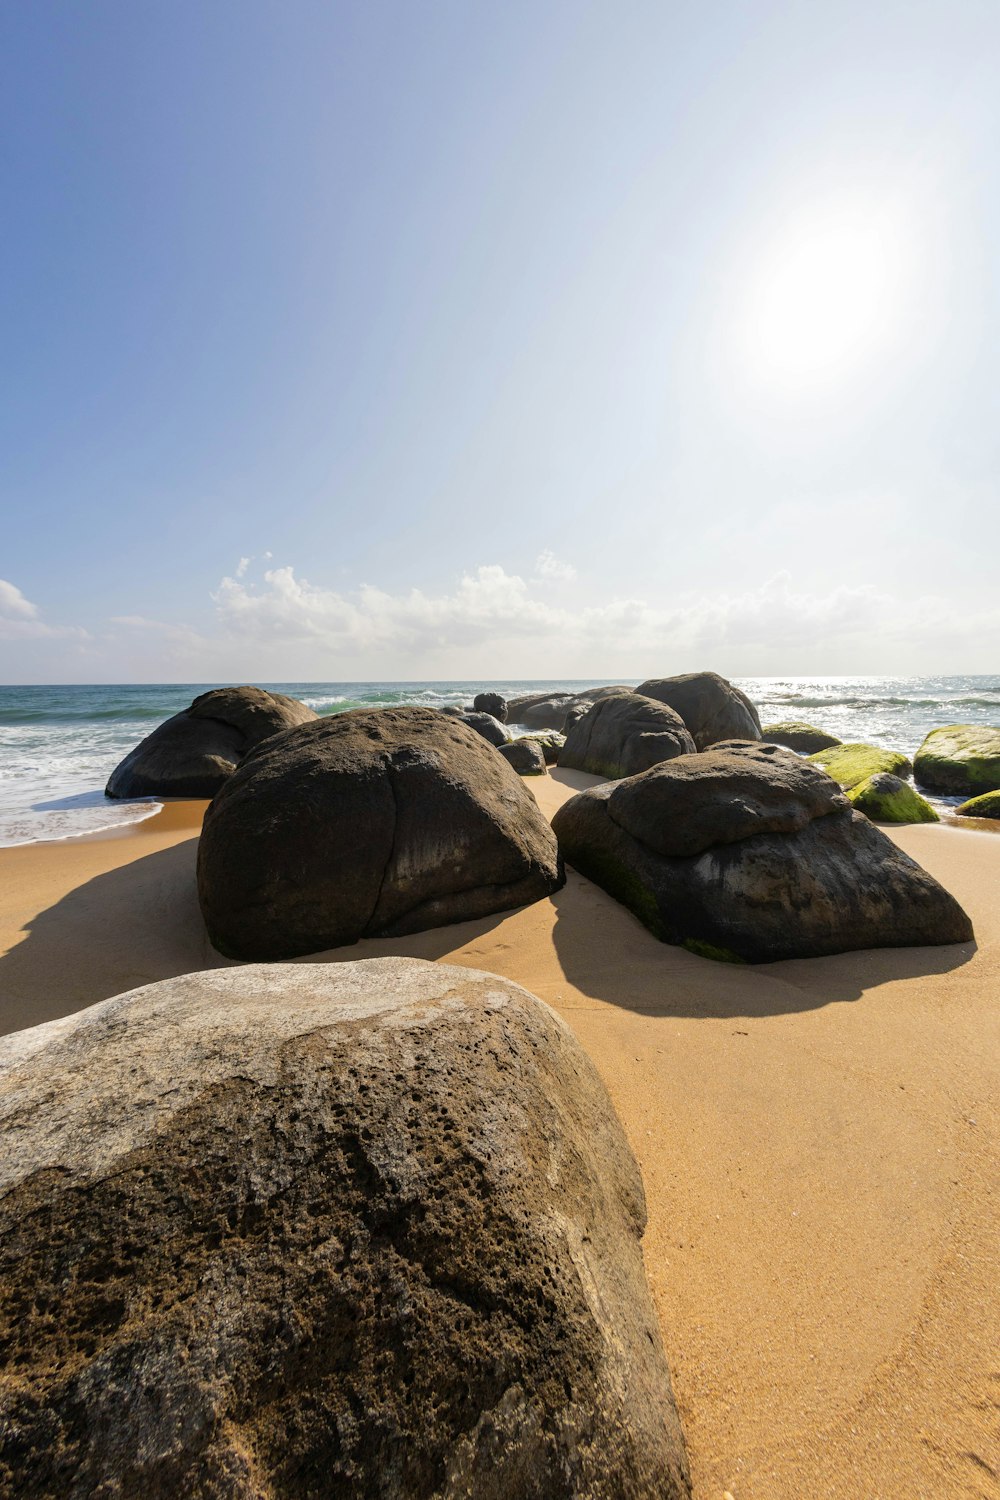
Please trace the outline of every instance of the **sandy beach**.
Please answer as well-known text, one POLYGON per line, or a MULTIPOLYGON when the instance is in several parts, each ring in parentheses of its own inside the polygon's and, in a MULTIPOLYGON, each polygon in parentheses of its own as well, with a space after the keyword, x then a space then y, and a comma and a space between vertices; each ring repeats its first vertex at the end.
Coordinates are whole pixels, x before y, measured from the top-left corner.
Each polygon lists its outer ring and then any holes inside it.
MULTIPOLYGON (((627 911, 573 872, 557 896, 520 911, 399 939, 367 942, 320 956, 335 961, 404 953, 492 971, 525 985, 563 1015, 594 1059, 611 1093, 642 1169, 650 1213, 644 1251, 685 1428, 697 1500, 800 1500, 943 1500, 1000 1495, 1000 1372, 996 1289, 1000 1275, 1000 1116, 1000 837, 971 829, 918 825, 890 834, 960 899, 975 923, 977 946, 871 951, 748 968, 717 964, 656 942, 627 911)), ((195 896, 194 869, 202 803, 179 803, 117 835, 0 850, 0 1031, 35 1025, 128 989, 176 974, 226 964, 208 945, 195 896)), ((548 814, 591 777, 559 770, 529 785, 548 814)))

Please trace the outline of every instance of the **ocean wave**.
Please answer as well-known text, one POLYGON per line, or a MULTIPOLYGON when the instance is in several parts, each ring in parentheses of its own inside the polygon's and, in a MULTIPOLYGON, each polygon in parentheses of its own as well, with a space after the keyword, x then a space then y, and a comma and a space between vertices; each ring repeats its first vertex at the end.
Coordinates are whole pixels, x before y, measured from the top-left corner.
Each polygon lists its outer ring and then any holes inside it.
POLYGON ((911 708, 942 709, 959 704, 981 703, 985 706, 1000 705, 1000 700, 949 699, 945 698, 911 698, 884 696, 819 697, 792 693, 788 694, 770 693, 760 696, 757 703, 782 704, 793 704, 799 707, 862 709, 875 708, 911 708))

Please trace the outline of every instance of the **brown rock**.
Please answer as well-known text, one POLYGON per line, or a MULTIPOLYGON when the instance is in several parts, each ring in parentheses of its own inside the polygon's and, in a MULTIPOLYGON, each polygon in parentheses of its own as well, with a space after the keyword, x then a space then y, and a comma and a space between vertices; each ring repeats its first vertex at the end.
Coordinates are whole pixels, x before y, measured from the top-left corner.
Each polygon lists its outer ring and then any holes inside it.
POLYGON ((959 943, 972 940, 971 922, 953 897, 861 814, 853 811, 835 783, 824 773, 779 748, 764 747, 755 755, 747 746, 678 758, 626 781, 590 788, 563 805, 552 820, 565 860, 629 907, 659 939, 711 957, 748 962, 815 956, 867 948, 959 943))
POLYGON ((719 741, 729 739, 759 740, 761 736, 760 723, 756 708, 747 696, 725 679, 713 672, 683 674, 663 679, 651 679, 640 685, 636 691, 667 705, 678 713, 692 736, 697 749, 702 750, 719 741))
POLYGON ((569 728, 565 744, 559 753, 559 766, 613 778, 633 775, 658 763, 694 750, 694 744, 678 715, 665 706, 627 690, 603 698, 569 728))
POLYGON ((161 724, 127 755, 111 774, 105 794, 113 798, 160 796, 211 798, 249 750, 273 734, 316 719, 316 713, 298 700, 251 686, 214 689, 195 698, 190 707, 161 724))
POLYGON ((170 979, 0 1042, 0 1110, 6 1146, 0 1162, 0 1492, 22 1500, 197 1496, 201 1500, 294 1500, 327 1494, 342 1500, 511 1500, 680 1500, 690 1494, 683 1445, 640 1252, 646 1211, 639 1172, 598 1074, 564 1024, 529 993, 491 975, 408 959, 242 968, 170 979))
POLYGON ((199 847, 198 882, 202 910, 212 942, 222 953, 246 959, 289 958, 356 941, 363 936, 398 935, 482 916, 537 900, 558 888, 563 880, 555 840, 531 793, 487 741, 458 719, 419 706, 355 711, 325 718, 270 740, 246 758, 208 808, 199 847))

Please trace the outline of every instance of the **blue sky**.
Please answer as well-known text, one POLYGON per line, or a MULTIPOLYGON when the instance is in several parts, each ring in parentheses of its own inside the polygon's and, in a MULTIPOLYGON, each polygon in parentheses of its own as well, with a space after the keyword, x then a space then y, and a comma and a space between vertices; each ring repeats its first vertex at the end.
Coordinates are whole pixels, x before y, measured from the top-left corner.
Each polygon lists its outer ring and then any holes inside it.
POLYGON ((991 3, 738 3, 471 4, 33 3, 0 11, 0 293, 4 398, 0 406, 0 681, 70 681, 647 675, 709 666, 728 673, 996 671, 1000 427, 1000 8, 991 3))

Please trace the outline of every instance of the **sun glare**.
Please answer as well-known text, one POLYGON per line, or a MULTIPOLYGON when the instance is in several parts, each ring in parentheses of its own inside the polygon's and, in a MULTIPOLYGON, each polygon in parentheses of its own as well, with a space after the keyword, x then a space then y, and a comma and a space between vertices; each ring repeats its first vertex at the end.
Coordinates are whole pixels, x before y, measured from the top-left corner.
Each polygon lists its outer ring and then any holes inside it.
POLYGON ((782 228, 765 249, 751 282, 744 329, 744 360, 754 381, 789 391, 802 391, 831 385, 850 377, 890 349, 903 328, 908 286, 908 244, 899 224, 879 206, 826 208, 807 212, 782 228))

